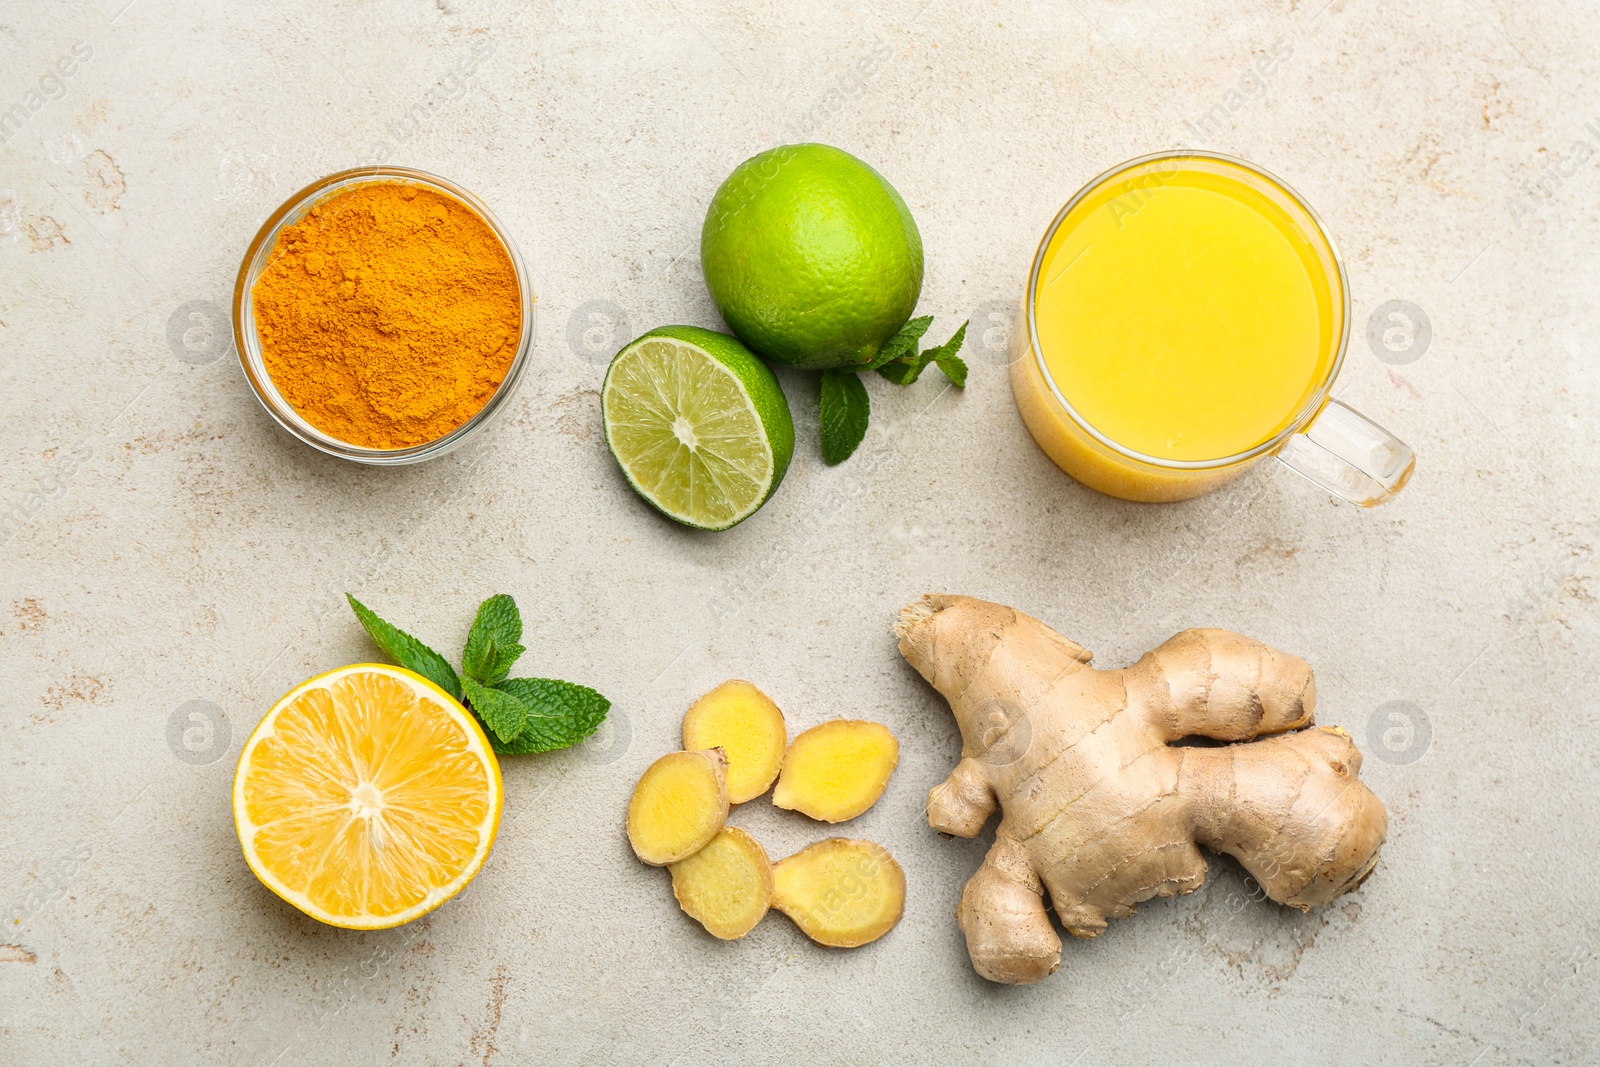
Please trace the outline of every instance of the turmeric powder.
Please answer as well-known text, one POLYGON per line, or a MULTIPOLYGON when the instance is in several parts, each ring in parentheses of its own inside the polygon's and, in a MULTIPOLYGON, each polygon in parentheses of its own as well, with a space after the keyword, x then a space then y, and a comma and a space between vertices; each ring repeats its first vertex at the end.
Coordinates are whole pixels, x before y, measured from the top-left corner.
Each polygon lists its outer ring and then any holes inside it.
POLYGON ((433 190, 397 181, 373 181, 335 194, 279 233, 270 261, 253 286, 254 316, 265 366, 280 394, 308 423, 337 440, 368 449, 400 449, 439 439, 468 420, 490 399, 506 376, 520 341, 522 322, 519 282, 509 253, 487 222, 466 204, 433 190))

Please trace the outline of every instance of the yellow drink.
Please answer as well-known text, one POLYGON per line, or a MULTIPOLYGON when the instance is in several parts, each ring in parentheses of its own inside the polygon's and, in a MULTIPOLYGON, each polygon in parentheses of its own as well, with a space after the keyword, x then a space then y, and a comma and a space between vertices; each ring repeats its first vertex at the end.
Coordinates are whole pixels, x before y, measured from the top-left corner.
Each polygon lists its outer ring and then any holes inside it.
POLYGON ((1133 500, 1172 500, 1199 494, 1236 475, 1269 444, 1303 424, 1321 405, 1343 351, 1346 297, 1332 248, 1307 210, 1289 192, 1260 173, 1227 160, 1205 157, 1168 157, 1133 165, 1100 180, 1065 210, 1040 251, 1028 292, 1032 349, 1013 365, 1020 410, 1037 440, 1059 465, 1091 487, 1133 500))

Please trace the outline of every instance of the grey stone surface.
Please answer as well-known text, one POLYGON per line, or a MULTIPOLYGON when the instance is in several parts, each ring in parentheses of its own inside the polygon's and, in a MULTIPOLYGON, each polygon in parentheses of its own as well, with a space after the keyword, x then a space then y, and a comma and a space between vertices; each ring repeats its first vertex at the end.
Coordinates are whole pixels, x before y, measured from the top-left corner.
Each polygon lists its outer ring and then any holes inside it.
MULTIPOLYGON (((1593 1062, 1597 1023, 1596 559, 1600 114, 1595 5, 1487 0, 1155 4, 1111 2, 531 3, 91 0, 70 6, 23 0, 0 11, 0 108, 13 108, 0 153, 0 887, 0 1060, 8 1064, 648 1063, 1529 1064, 1593 1062), (1335 503, 1276 464, 1187 505, 1137 507, 1084 491, 1050 466, 1018 421, 1000 360, 976 359, 967 391, 873 384, 874 436, 849 465, 822 466, 805 379, 787 376, 803 441, 786 483, 764 512, 730 533, 707 537, 666 524, 630 494, 600 441, 596 394, 609 324, 716 323, 695 262, 703 205, 734 164, 773 143, 813 137, 859 153, 892 178, 918 217, 930 259, 922 306, 944 335, 965 317, 997 348, 1043 226, 1080 183, 1117 160, 1198 138, 1282 173, 1320 209, 1349 260, 1358 329, 1339 394, 1416 446, 1420 471, 1400 500, 1370 513, 1335 503), (943 840, 921 821, 922 797, 955 762, 958 736, 941 701, 900 661, 887 631, 896 607, 935 588, 999 599, 1040 616, 1118 665, 1188 624, 1231 626, 1306 656, 1319 671, 1323 721, 1346 726, 1368 751, 1364 777, 1390 807, 1391 841, 1362 890, 1307 916, 1251 899, 1238 867, 1220 860, 1207 887, 1068 945, 1060 973, 1032 988, 992 987, 972 974, 951 911, 986 844, 943 840), (443 646, 460 640, 479 598, 511 591, 529 614, 530 669, 593 683, 617 704, 608 742, 506 764, 507 813, 494 858, 465 896, 406 929, 360 935, 318 926, 267 894, 241 862, 227 789, 241 740, 281 692, 314 673, 373 654, 336 594, 347 589, 443 646), (262 218, 307 181, 380 156, 450 176, 488 200, 522 245, 540 294, 536 363, 507 418, 470 450, 413 469, 365 470, 316 455, 275 428, 248 392, 225 332, 238 259, 262 218), (678 912, 663 874, 634 862, 619 827, 631 782, 675 740, 686 703, 729 675, 757 680, 800 728, 839 714, 881 719, 902 738, 902 762, 882 803, 845 830, 887 844, 910 880, 906 918, 885 940, 855 953, 820 950, 775 915, 740 944, 714 943, 678 912), (1421 307, 1432 326, 1427 351, 1374 352, 1364 324, 1391 299, 1421 307)), ((758 801, 735 814, 777 857, 828 832, 758 801)))

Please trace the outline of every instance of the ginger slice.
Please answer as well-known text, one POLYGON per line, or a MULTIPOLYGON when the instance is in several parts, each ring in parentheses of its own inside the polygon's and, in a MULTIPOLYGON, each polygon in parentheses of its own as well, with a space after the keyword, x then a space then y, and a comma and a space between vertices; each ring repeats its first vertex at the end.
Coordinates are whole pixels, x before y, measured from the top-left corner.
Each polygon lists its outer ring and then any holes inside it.
POLYGON ((878 800, 898 762, 898 743, 891 732, 880 724, 857 720, 835 720, 810 728, 795 738, 788 748, 772 802, 778 807, 802 812, 812 818, 831 823, 843 822, 864 813, 878 800))
POLYGON ((683 910, 715 937, 726 940, 741 939, 763 919, 771 904, 774 883, 772 867, 766 852, 754 838, 738 827, 725 826, 706 845, 693 855, 670 866, 674 895, 683 910))
POLYGON ((730 807, 726 783, 727 756, 718 748, 705 751, 683 751, 670 753, 649 766, 637 784, 628 805, 627 834, 637 857, 646 864, 663 867, 693 855, 708 843, 724 825, 730 807))
POLYGON ((731 805, 743 803, 764 794, 777 777, 783 761, 787 740, 785 721, 776 704, 758 688, 749 682, 735 679, 724 682, 701 697, 689 709, 683 721, 683 737, 685 750, 723 749, 728 758, 728 791, 731 805))
POLYGON ((772 871, 774 888, 772 906, 786 914, 813 941, 831 947, 854 948, 874 941, 886 934, 901 918, 906 887, 903 871, 885 848, 869 841, 834 838, 817 843, 776 863, 772 871))

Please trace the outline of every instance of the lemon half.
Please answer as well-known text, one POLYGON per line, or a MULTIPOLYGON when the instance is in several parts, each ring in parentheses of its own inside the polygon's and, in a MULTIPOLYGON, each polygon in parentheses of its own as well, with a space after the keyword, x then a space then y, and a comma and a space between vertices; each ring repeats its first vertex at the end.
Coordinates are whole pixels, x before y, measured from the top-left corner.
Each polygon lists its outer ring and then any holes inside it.
POLYGON ((503 786, 497 762, 482 731, 465 709, 438 686, 407 669, 381 664, 357 664, 322 674, 289 691, 264 717, 245 742, 236 771, 232 801, 236 827, 246 861, 262 883, 282 899, 319 921, 348 929, 378 929, 399 925, 429 912, 460 892, 480 870, 494 843, 503 803, 503 786))

